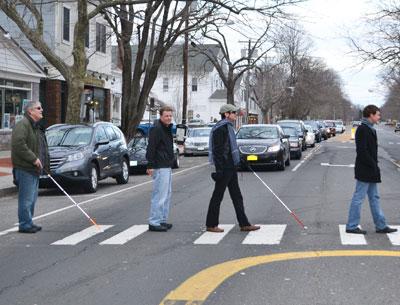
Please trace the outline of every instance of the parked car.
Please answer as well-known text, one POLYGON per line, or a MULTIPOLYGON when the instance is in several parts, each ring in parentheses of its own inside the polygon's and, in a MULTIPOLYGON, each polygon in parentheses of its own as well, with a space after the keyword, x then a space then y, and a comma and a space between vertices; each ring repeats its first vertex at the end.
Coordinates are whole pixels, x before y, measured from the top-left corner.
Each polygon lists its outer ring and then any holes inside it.
MULTIPOLYGON (((83 125, 58 124, 50 127, 46 130, 46 137, 49 145, 50 165, 51 174, 56 181, 62 184, 75 183, 82 186, 85 191, 91 193, 96 192, 99 180, 111 177, 115 178, 118 184, 126 184, 129 180, 129 154, 123 133, 111 123, 103 122, 98 122, 93 124, 83 125)), ((47 176, 41 176, 39 182, 41 187, 55 187, 47 176)))
POLYGON ((313 131, 314 131, 315 136, 315 140, 318 144, 319 143, 322 141, 322 134, 321 129, 319 123, 319 122, 311 120, 312 121, 304 121, 305 126, 306 125, 310 125, 311 126, 313 131))
POLYGON ((315 147, 316 140, 315 138, 315 134, 312 126, 310 125, 305 125, 307 131, 306 138, 306 145, 311 147, 315 147))
POLYGON ((397 132, 400 131, 400 123, 397 123, 395 127, 395 130, 393 131, 397 132))
POLYGON ((205 123, 204 120, 200 119, 190 119, 187 124, 189 128, 198 127, 202 127, 207 125, 205 123))
POLYGON ((184 156, 193 155, 208 155, 209 142, 209 138, 210 134, 212 128, 208 127, 204 127, 202 128, 192 128, 188 129, 187 136, 185 140, 184 147, 184 156))
POLYGON ((317 121, 318 123, 319 128, 321 135, 321 136, 323 140, 327 140, 328 139, 328 135, 326 127, 323 121, 317 121))
POLYGON ((361 125, 361 121, 353 121, 352 123, 352 127, 357 127, 361 125))
MULTIPOLYGON (((145 137, 149 135, 149 131, 153 126, 154 125, 153 122, 146 121, 142 121, 137 127, 136 130, 135 137, 145 137)), ((172 132, 175 137, 177 129, 177 125, 174 123, 173 122, 172 131, 172 132)))
POLYGON ((306 133, 306 129, 304 125, 304 122, 300 120, 281 120, 276 123, 282 127, 295 127, 298 133, 299 138, 303 139, 302 140, 302 149, 303 151, 307 149, 307 147, 305 141, 306 133))
POLYGON ((336 126, 335 122, 330 120, 325 120, 327 121, 324 121, 326 128, 327 133, 329 138, 331 137, 335 137, 336 135, 336 126))
POLYGON ((345 132, 345 128, 344 124, 342 120, 337 120, 335 121, 336 129, 336 133, 341 133, 341 134, 345 132))
POLYGON ((296 128, 292 127, 282 127, 283 131, 284 131, 285 135, 289 136, 290 151, 291 159, 295 158, 300 160, 302 156, 302 139, 299 138, 298 135, 296 128))
MULTIPOLYGON (((145 172, 147 168, 148 161, 146 159, 146 154, 148 143, 148 137, 134 137, 128 144, 129 155, 130 161, 130 172, 132 173, 145 172)), ((178 146, 174 143, 173 145, 174 153, 174 161, 173 168, 179 168, 180 164, 179 155, 179 150, 178 146)))
POLYGON ((244 125, 237 131, 237 142, 241 158, 241 165, 242 169, 247 169, 249 165, 275 166, 280 170, 285 170, 285 167, 290 165, 290 155, 289 136, 284 134, 283 130, 279 125, 257 124, 253 124, 249 125, 244 125))

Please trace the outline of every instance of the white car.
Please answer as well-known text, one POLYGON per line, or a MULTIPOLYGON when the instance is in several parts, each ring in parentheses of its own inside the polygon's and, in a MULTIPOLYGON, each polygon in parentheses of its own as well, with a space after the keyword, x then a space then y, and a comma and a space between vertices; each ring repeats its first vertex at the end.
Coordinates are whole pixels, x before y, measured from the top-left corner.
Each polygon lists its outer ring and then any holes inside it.
POLYGON ((335 121, 336 129, 336 133, 344 133, 345 131, 345 127, 343 121, 339 120, 337 120, 335 121))
POLYGON ((316 143, 315 134, 313 130, 312 126, 308 125, 305 125, 306 131, 307 129, 306 140, 306 145, 308 146, 315 147, 315 141, 316 143))
POLYGON ((210 133, 212 128, 210 127, 202 127, 200 128, 191 128, 188 130, 184 145, 184 156, 193 155, 208 155, 210 133))

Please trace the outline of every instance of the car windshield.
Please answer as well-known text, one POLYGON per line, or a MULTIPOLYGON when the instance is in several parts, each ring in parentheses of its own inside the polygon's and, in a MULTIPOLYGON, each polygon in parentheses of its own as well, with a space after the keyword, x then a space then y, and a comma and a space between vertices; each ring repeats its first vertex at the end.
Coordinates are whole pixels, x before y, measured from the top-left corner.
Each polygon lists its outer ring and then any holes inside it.
POLYGON ((188 135, 190 137, 209 137, 211 130, 211 128, 203 128, 201 129, 190 129, 188 135))
POLYGON ((306 124, 310 126, 315 130, 319 129, 318 128, 318 126, 317 122, 313 121, 304 122, 306 123, 306 124))
POLYGON ((249 127, 244 127, 240 128, 237 134, 237 139, 277 139, 278 137, 278 131, 276 127, 262 126, 254 126, 249 127))
POLYGON ((299 123, 289 122, 283 122, 278 124, 282 127, 291 127, 296 128, 297 132, 301 132, 301 125, 299 123))
POLYGON ((306 130, 309 132, 313 132, 313 129, 311 125, 305 125, 306 130))
POLYGON ((147 145, 147 139, 143 137, 140 137, 132 139, 128 146, 131 147, 139 148, 140 147, 146 147, 147 145))
POLYGON ((328 127, 335 127, 335 126, 334 122, 325 122, 325 125, 328 127))
POLYGON ((343 122, 341 121, 336 121, 335 124, 339 126, 343 126, 343 122))
POLYGON ((286 129, 284 126, 283 130, 285 134, 290 136, 291 137, 297 137, 297 132, 295 128, 286 127, 286 129))
POLYGON ((46 131, 46 137, 49 147, 60 146, 67 146, 65 147, 74 146, 79 146, 88 145, 91 141, 93 129, 89 127, 72 127, 70 128, 57 128, 51 129, 46 131))

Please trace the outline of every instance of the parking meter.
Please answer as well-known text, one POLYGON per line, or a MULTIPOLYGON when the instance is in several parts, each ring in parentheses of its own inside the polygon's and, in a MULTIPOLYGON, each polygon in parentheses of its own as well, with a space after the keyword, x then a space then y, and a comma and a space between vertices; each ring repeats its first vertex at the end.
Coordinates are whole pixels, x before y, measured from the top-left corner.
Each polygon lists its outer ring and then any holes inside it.
POLYGON ((187 131, 187 126, 183 124, 177 124, 176 127, 176 140, 177 144, 181 144, 180 145, 184 144, 185 139, 187 131))

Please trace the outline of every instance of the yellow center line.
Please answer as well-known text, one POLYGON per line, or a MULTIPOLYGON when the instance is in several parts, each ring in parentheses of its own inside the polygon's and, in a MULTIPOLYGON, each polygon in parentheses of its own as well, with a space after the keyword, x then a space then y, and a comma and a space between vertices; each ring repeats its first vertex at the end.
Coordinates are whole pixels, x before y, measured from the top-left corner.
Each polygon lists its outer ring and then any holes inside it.
POLYGON ((248 268, 260 265, 283 261, 314 258, 333 257, 400 257, 400 251, 368 250, 334 250, 331 251, 292 252, 243 258, 226 262, 212 266, 201 271, 189 278, 174 290, 173 290, 161 301, 160 305, 173 305, 178 303, 188 305, 194 304, 199 305, 203 303, 215 289, 216 289, 226 280, 230 277, 248 268))

